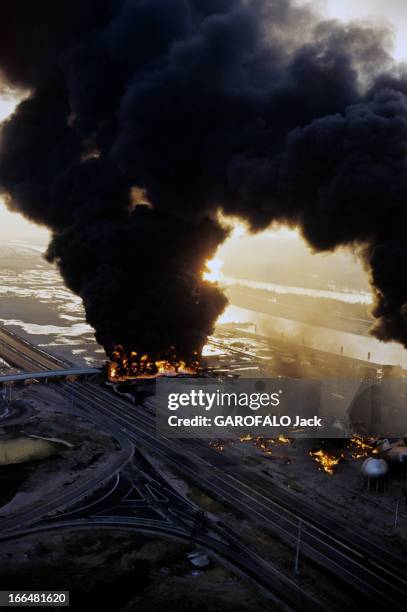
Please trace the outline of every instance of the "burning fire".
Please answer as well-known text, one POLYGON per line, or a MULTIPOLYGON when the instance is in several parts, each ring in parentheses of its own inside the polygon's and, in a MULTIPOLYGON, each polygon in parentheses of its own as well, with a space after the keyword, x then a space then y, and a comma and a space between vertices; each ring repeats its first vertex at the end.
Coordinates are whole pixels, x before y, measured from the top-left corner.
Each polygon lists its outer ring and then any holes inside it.
POLYGON ((118 382, 140 378, 153 378, 161 376, 197 375, 201 369, 197 358, 188 364, 185 361, 178 358, 173 347, 171 347, 171 353, 167 359, 154 360, 147 354, 140 354, 135 351, 127 352, 120 345, 114 349, 112 356, 112 360, 107 363, 107 374, 110 381, 118 382))
POLYGON ((280 445, 289 444, 293 441, 281 434, 276 438, 265 438, 261 436, 256 436, 254 437, 248 433, 243 435, 239 439, 240 443, 250 442, 256 447, 260 449, 263 452, 268 455, 272 455, 272 446, 277 444, 280 445))
POLYGON ((377 454, 378 450, 374 446, 374 439, 369 438, 365 439, 358 435, 354 435, 351 439, 348 448, 351 452, 352 458, 355 459, 365 458, 373 454, 377 454))
POLYGON ((291 440, 283 435, 284 434, 280 434, 278 437, 278 441, 282 444, 291 444, 291 440))
POLYGON ((343 455, 336 457, 327 453, 320 449, 321 450, 309 451, 309 455, 315 459, 320 465, 320 469, 331 475, 335 472, 337 466, 343 458, 343 455))
POLYGON ((209 442, 209 446, 219 452, 223 452, 225 448, 225 445, 223 441, 221 440, 212 440, 209 442))

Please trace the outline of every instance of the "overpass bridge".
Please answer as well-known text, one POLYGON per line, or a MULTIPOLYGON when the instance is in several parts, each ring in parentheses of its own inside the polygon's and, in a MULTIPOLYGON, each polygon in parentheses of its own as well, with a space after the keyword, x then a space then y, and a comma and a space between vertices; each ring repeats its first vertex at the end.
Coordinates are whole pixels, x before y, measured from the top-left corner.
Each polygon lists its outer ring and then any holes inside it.
POLYGON ((46 370, 26 372, 4 375, 0 375, 0 384, 10 382, 16 382, 36 379, 45 379, 46 381, 51 378, 75 376, 87 376, 99 374, 102 372, 102 368, 80 368, 71 368, 55 370, 46 370))

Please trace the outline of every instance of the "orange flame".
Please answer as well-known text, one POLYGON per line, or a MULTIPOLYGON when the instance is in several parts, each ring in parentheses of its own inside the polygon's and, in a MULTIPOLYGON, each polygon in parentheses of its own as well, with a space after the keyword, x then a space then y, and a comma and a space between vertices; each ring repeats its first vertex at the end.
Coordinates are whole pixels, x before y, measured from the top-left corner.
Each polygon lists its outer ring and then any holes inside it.
POLYGON ((197 375, 200 370, 198 359, 193 360, 189 363, 178 358, 172 346, 169 359, 154 360, 147 354, 140 354, 135 351, 127 352, 120 346, 116 346, 112 353, 112 360, 107 363, 107 375, 109 380, 113 382, 122 382, 127 380, 143 378, 153 378, 161 376, 197 375))
POLYGON ((335 473, 336 468, 340 462, 343 458, 343 455, 336 457, 327 453, 320 449, 321 450, 309 451, 309 455, 315 459, 320 465, 320 469, 331 475, 335 473))
POLYGON ((286 437, 282 434, 279 435, 278 438, 266 438, 259 436, 254 437, 249 433, 248 433, 241 436, 238 440, 242 443, 250 442, 256 447, 268 455, 272 455, 272 450, 271 446, 276 444, 280 445, 287 444, 291 444, 292 440, 286 437))
POLYGON ((378 452, 374 445, 375 439, 373 438, 364 438, 358 435, 354 435, 351 439, 348 448, 351 452, 352 458, 356 459, 365 458, 373 454, 377 454, 378 452))

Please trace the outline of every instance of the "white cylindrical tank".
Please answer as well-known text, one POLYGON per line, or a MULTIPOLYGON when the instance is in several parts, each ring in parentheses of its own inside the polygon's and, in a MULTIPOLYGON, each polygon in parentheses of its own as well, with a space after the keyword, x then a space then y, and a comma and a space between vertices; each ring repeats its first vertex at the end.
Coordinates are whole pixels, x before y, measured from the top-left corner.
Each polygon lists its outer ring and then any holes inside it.
POLYGON ((362 475, 369 480, 382 480, 386 478, 389 472, 389 467, 387 462, 383 459, 370 457, 365 460, 362 465, 362 475))

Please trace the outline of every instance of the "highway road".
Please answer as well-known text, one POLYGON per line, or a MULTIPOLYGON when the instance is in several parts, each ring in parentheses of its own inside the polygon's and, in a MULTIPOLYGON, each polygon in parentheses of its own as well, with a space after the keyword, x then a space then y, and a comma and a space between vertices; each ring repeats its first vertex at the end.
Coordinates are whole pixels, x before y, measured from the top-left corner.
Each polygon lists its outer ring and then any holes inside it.
MULTIPOLYGON (((323 604, 315 597, 286 576, 270 561, 262 558, 254 549, 250 548, 242 541, 240 536, 227 527, 210 524, 211 538, 202 532, 202 525, 194 525, 187 533, 181 529, 162 525, 151 521, 118 517, 79 518, 66 521, 58 519, 62 509, 80 504, 81 500, 86 500, 93 491, 103 488, 109 480, 108 473, 103 474, 89 483, 81 481, 81 486, 59 494, 33 509, 14 515, 0 524, 0 541, 28 533, 58 528, 88 528, 102 526, 113 526, 122 529, 126 527, 148 532, 163 533, 188 539, 204 545, 233 566, 234 570, 242 573, 267 592, 269 597, 280 603, 284 609, 291 609, 283 605, 283 601, 294 604, 294 609, 316 612, 321 612, 328 609, 328 604, 323 604), (225 544, 218 535, 220 531, 226 540, 225 544)), ((71 401, 74 388, 75 413, 92 421, 103 429, 107 428, 117 439, 124 434, 128 441, 134 443, 134 436, 123 429, 122 425, 111 420, 100 409, 99 403, 101 396, 94 396, 92 392, 100 390, 98 386, 92 385, 84 387, 86 393, 91 393, 91 407, 87 397, 81 402, 78 395, 83 391, 81 384, 77 382, 73 388, 73 383, 58 383, 59 391, 71 401)), ((48 355, 30 346, 30 360, 34 368, 51 368, 53 363, 52 358, 48 361, 48 355)), ((12 349, 14 353, 14 365, 18 366, 18 356, 21 351, 21 368, 26 363, 25 354, 26 342, 18 343, 18 338, 12 337, 12 349)), ((107 392, 106 396, 115 405, 116 397, 107 392)), ((110 478, 116 471, 111 470, 110 478)), ((200 514, 199 523, 203 522, 200 514)), ((121 467, 115 466, 117 472, 121 467)), ((102 400, 106 397, 103 393, 102 400)))
MULTIPOLYGON (((100 487, 116 473, 119 473, 130 460, 134 451, 134 446, 127 436, 123 435, 120 427, 112 427, 107 433, 115 438, 120 446, 120 450, 115 456, 113 461, 100 472, 95 479, 95 474, 89 474, 71 486, 55 493, 52 499, 45 499, 33 508, 14 514, 11 518, 0 517, 0 529, 2 533, 18 528, 23 524, 36 520, 40 517, 56 511, 81 499, 100 487)), ((71 372, 72 365, 37 348, 18 336, 0 327, 0 356, 10 364, 16 367, 30 371, 53 370, 58 371, 62 368, 71 372)), ((91 422, 97 423, 102 432, 106 430, 101 418, 95 415, 91 422)), ((73 410, 76 416, 83 418, 84 414, 73 410)))
POLYGON ((80 506, 57 517, 52 521, 42 521, 34 527, 44 530, 81 528, 114 527, 131 529, 157 535, 162 534, 194 542, 200 547, 205 547, 215 556, 228 563, 248 576, 258 585, 266 586, 267 590, 277 590, 282 593, 289 591, 291 604, 295 600, 296 608, 303 610, 322 610, 326 608, 288 579, 271 563, 260 557, 253 548, 249 548, 238 534, 214 521, 192 503, 173 489, 166 481, 164 477, 157 473, 141 454, 135 456, 132 466, 126 468, 109 490, 104 490, 86 506, 80 506))
POLYGON ((10 382, 22 382, 32 380, 38 380, 42 379, 46 381, 53 378, 61 378, 85 376, 89 376, 96 375, 101 373, 101 368, 77 367, 75 368, 55 369, 51 370, 35 371, 16 373, 9 375, 0 375, 0 384, 10 382))
MULTIPOLYGON (((0 532, 3 536, 6 532, 10 532, 21 529, 22 525, 35 521, 48 514, 54 513, 61 509, 74 504, 88 496, 94 491, 100 488, 116 474, 120 472, 131 459, 134 451, 134 446, 127 436, 123 435, 120 429, 112 427, 107 433, 106 427, 101 418, 96 417, 90 421, 97 424, 100 429, 115 438, 120 446, 120 450, 117 451, 112 461, 96 474, 90 472, 79 478, 78 481, 69 486, 58 491, 50 498, 46 498, 31 507, 20 512, 14 512, 10 517, 0 516, 0 532)), ((73 415, 83 419, 84 415, 78 411, 72 411, 73 415)))
POLYGON ((24 371, 30 371, 42 369, 64 369, 73 365, 71 364, 41 350, 41 351, 22 338, 10 331, 5 329, 4 327, 0 327, 0 355, 8 364, 16 367, 24 371))
MULTIPOLYGON (((74 388, 75 407, 113 432, 118 430, 137 446, 141 446, 157 454, 184 477, 227 505, 241 512, 250 519, 258 522, 291 547, 295 546, 299 518, 304 520, 303 540, 301 554, 309 558, 354 589, 376 603, 397 608, 404 608, 407 591, 407 561, 400 558, 387 548, 374 542, 349 528, 345 530, 304 503, 299 504, 276 487, 271 488, 269 482, 244 469, 231 470, 225 458, 201 441, 193 440, 170 440, 156 435, 154 415, 142 406, 134 406, 115 395, 109 390, 88 382, 76 382, 74 388)), ((287 595, 287 580, 270 561, 262 558, 246 543, 226 525, 218 525, 236 546, 246 547, 249 552, 250 563, 256 561, 261 577, 269 582, 281 596, 287 595)), ((304 599, 299 609, 315 609, 317 604, 300 589, 298 596, 304 599)), ((73 389, 66 384, 58 383, 62 393, 70 394, 73 389)), ((21 344, 18 349, 24 358, 25 346, 21 344)), ((298 605, 295 588, 291 599, 298 605)), ((35 349, 31 359, 36 361, 35 349)), ((47 359, 41 354, 41 362, 47 359)))
MULTIPOLYGON (((104 425, 113 428, 120 425, 122 431, 134 443, 136 448, 143 447, 159 455, 165 461, 176 468, 199 487, 203 486, 220 498, 220 491, 214 486, 216 479, 213 474, 214 466, 206 461, 195 457, 191 452, 182 445, 179 447, 170 440, 157 438, 155 432, 155 424, 151 422, 151 415, 140 406, 140 413, 143 417, 139 417, 137 408, 114 395, 109 391, 89 383, 75 383, 74 390, 75 406, 81 408, 90 419, 97 412, 103 419, 104 425), (205 477, 201 469, 204 464, 209 470, 209 474, 205 477)), ((232 555, 224 556, 227 560, 263 587, 275 594, 283 601, 295 603, 295 609, 315 611, 328 609, 320 601, 282 573, 272 561, 261 557, 251 545, 245 541, 227 525, 218 522, 210 527, 214 533, 221 533, 229 545, 233 545, 232 555)), ((193 539, 220 554, 215 539, 203 540, 196 532, 193 539)), ((72 389, 66 384, 58 383, 63 392, 70 396, 72 389)), ((228 502, 236 507, 233 502, 235 495, 233 491, 227 498, 228 502)), ((218 455, 214 452, 212 460, 218 455)))
MULTIPOLYGON (((156 435, 154 416, 117 398, 101 388, 94 389, 90 383, 79 383, 75 393, 76 401, 91 411, 98 409, 105 419, 122 425, 126 433, 136 445, 141 445, 156 453, 186 478, 228 506, 243 513, 248 519, 257 521, 289 545, 295 548, 299 518, 304 518, 304 505, 297 513, 296 504, 293 497, 291 507, 287 507, 287 500, 281 501, 276 487, 269 493, 270 481, 259 478, 255 479, 253 474, 244 470, 231 474, 230 467, 222 454, 218 453, 200 440, 170 440, 156 435)), ((383 546, 376 545, 354 534, 342 538, 340 525, 335 530, 328 518, 313 525, 313 510, 312 506, 308 511, 303 534, 302 553, 357 589, 374 599, 393 605, 404 601, 407 593, 407 560, 401 559, 383 546), (359 544, 352 543, 353 535, 359 544)))

